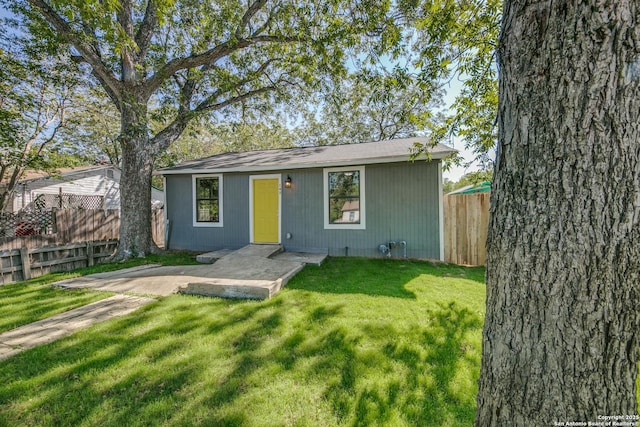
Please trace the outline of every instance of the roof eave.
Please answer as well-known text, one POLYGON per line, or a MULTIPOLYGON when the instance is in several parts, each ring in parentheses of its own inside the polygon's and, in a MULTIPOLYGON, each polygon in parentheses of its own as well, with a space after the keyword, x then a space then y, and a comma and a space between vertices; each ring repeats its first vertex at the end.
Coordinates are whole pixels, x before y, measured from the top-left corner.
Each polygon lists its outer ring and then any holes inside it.
POLYGON ((57 174, 52 174, 39 177, 30 178, 19 180, 18 183, 30 183, 42 180, 46 180, 60 178, 72 177, 72 176, 95 171, 107 169, 112 169, 115 171, 120 171, 120 168, 114 165, 100 165, 102 166, 90 167, 85 169, 65 172, 57 174))
MULTIPOLYGON (((156 172, 161 175, 199 174, 202 173, 230 173, 253 172, 261 172, 282 170, 303 169, 351 166, 374 164, 394 163, 414 160, 411 155, 401 155, 403 156, 384 157, 353 160, 332 161, 324 162, 304 163, 284 165, 269 165, 247 166, 229 167, 207 168, 193 168, 175 169, 171 168, 166 170, 161 169, 156 172)), ((431 153, 431 160, 442 160, 456 151, 454 150, 441 152, 431 153)), ((427 161, 419 156, 415 161, 427 161)))

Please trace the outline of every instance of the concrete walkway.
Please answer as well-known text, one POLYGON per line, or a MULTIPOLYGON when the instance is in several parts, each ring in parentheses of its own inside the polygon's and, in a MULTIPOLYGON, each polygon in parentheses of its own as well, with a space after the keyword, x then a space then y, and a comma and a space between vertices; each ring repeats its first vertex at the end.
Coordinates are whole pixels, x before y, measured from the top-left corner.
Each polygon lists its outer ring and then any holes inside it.
POLYGON ((236 251, 219 251, 201 256, 214 264, 178 266, 168 266, 150 265, 85 276, 56 283, 57 286, 72 288, 85 288, 122 293, 126 292, 147 295, 165 296, 176 292, 228 298, 268 299, 272 297, 296 274, 307 264, 320 264, 327 255, 283 252, 280 245, 249 245, 236 251))
POLYGON ((128 314, 143 306, 156 300, 149 298, 125 295, 119 294, 54 316, 49 318, 25 325, 7 332, 0 334, 0 361, 28 349, 44 344, 49 343, 97 323, 128 314))
POLYGON ((282 252, 280 245, 250 245, 236 251, 220 251, 208 254, 208 259, 215 264, 188 266, 171 266, 149 265, 90 275, 59 282, 54 285, 67 288, 88 288, 119 293, 113 296, 61 314, 0 334, 0 361, 33 347, 54 341, 97 323, 128 314, 156 299, 131 295, 136 294, 163 296, 178 292, 211 296, 235 298, 268 299, 280 290, 306 264, 320 264, 327 255, 282 252))

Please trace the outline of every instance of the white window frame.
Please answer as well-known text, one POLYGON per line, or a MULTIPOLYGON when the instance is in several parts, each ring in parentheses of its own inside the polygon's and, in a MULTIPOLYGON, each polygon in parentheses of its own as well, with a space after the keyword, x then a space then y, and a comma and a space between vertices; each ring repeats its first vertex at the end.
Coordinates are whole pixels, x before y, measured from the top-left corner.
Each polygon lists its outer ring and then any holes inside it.
POLYGON ((198 174, 196 175, 192 175, 192 208, 193 214, 192 218, 194 227, 223 227, 223 174, 198 174), (197 221, 197 214, 196 183, 198 178, 218 178, 219 182, 218 185, 219 217, 219 222, 202 222, 197 221))
POLYGON ((323 195, 324 199, 323 203, 324 217, 324 229, 365 230, 366 226, 365 181, 365 166, 354 166, 331 168, 327 168, 323 169, 323 195), (360 197, 359 201, 360 211, 360 223, 356 224, 331 224, 329 221, 329 184, 328 179, 329 173, 342 172, 347 172, 350 171, 358 171, 360 178, 360 197))

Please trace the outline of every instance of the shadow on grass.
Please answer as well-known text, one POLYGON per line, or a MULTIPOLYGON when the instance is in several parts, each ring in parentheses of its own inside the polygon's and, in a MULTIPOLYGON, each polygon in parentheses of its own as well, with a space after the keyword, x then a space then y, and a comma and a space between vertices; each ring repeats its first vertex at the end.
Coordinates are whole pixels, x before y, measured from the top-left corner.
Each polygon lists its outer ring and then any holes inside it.
POLYGON ((108 292, 94 292, 83 290, 64 291, 47 285, 34 285, 13 284, 0 287, 0 324, 0 333, 66 311, 79 307, 109 296, 108 292))
POLYGON ((147 306, 129 316, 100 324, 60 341, 31 350, 0 363, 0 418, 9 425, 124 425, 132 423, 146 425, 355 425, 467 425, 473 422, 475 387, 479 362, 479 349, 470 348, 468 334, 480 334, 480 318, 455 303, 434 305, 422 319, 411 319, 403 324, 380 324, 378 320, 352 317, 353 306, 344 303, 339 298, 290 291, 263 303, 172 296, 147 306))
POLYGON ((416 299, 415 293, 405 288, 407 284, 421 275, 428 275, 439 278, 467 279, 484 285, 484 267, 464 267, 451 264, 435 264, 431 262, 411 260, 332 257, 327 259, 322 266, 308 266, 287 284, 287 288, 334 294, 353 294, 358 293, 366 295, 416 299))
POLYGON ((457 393, 455 384, 458 371, 464 364, 473 368, 466 373, 473 384, 477 378, 479 361, 465 354, 468 344, 464 343, 466 334, 481 327, 481 321, 467 310, 451 304, 429 313, 431 318, 428 326, 416 328, 399 342, 393 337, 383 340, 381 352, 377 354, 358 351, 360 340, 349 335, 339 329, 330 331, 324 338, 319 348, 325 348, 326 356, 315 368, 338 374, 326 388, 325 395, 330 402, 336 417, 340 422, 355 426, 388 425, 398 425, 400 418, 406 425, 469 425, 473 422, 475 409, 474 392, 457 393), (381 370, 386 374, 375 377, 373 381, 358 381, 368 376, 369 372, 381 370), (392 368, 399 365, 403 368, 392 368))

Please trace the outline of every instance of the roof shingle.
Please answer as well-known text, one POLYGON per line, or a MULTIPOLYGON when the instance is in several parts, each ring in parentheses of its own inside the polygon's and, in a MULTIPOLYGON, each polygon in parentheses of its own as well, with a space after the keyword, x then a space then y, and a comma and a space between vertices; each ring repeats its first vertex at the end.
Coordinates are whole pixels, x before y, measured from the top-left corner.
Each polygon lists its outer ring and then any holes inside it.
MULTIPOLYGON (((174 167, 160 169, 159 174, 175 174, 213 172, 234 172, 259 171, 321 167, 344 166, 363 164, 386 163, 409 160, 412 154, 416 152, 416 145, 424 145, 429 144, 429 139, 424 137, 409 138, 354 144, 295 148, 242 152, 224 153, 201 159, 184 162, 174 167)), ((456 150, 442 144, 438 144, 428 149, 433 159, 442 159, 456 150)))

